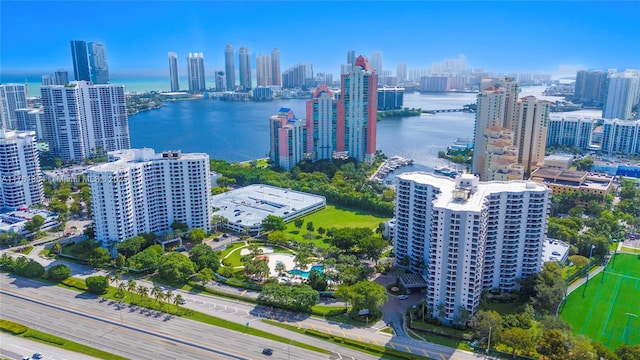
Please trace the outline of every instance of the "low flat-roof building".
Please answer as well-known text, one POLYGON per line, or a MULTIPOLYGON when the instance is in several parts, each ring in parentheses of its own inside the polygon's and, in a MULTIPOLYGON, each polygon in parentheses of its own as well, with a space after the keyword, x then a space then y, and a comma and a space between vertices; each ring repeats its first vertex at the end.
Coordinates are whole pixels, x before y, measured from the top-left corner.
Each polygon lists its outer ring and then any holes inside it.
POLYGON ((570 245, 566 243, 556 239, 547 238, 544 243, 543 250, 543 262, 553 261, 557 262, 561 264, 566 262, 568 258, 569 254, 570 245))
POLYGON ((213 196, 212 203, 215 211, 213 215, 218 215, 227 219, 226 228, 233 231, 242 232, 248 227, 250 234, 260 233, 262 221, 269 215, 279 216, 286 222, 323 208, 326 206, 326 199, 322 196, 314 195, 292 190, 265 185, 252 185, 213 196))
POLYGON ((557 168, 543 167, 535 170, 531 176, 531 180, 545 184, 556 194, 567 192, 577 192, 605 197, 614 190, 613 177, 605 174, 591 173, 584 171, 580 171, 557 168))
POLYGON ((549 155, 544 158, 544 166, 547 167, 569 169, 574 160, 574 156, 569 154, 555 154, 553 155, 549 155))
POLYGON ((40 230, 47 230, 57 226, 61 223, 57 220, 58 214, 45 210, 28 208, 24 207, 25 208, 20 208, 13 211, 5 212, 0 214, 0 233, 9 232, 18 233, 24 235, 28 235, 24 228, 26 222, 31 220, 34 216, 38 215, 44 218, 45 221, 40 230))

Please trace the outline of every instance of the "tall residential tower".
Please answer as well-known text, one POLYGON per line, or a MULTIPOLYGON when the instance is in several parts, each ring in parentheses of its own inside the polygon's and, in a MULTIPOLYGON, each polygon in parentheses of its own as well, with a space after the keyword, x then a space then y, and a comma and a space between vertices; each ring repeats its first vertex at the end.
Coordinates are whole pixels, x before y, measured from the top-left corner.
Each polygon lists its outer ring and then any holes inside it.
POLYGON ((252 87, 252 77, 250 53, 249 48, 245 47, 241 47, 238 54, 239 62, 239 76, 240 86, 243 91, 249 91, 252 87))
POLYGON ((178 62, 178 58, 176 52, 169 52, 168 55, 169 66, 170 86, 171 92, 176 92, 180 91, 179 83, 178 62))
POLYGON ((204 60, 203 53, 189 53, 187 60, 188 72, 189 92, 195 93, 204 92, 206 91, 205 77, 205 73, 204 60))
POLYGON ((226 90, 230 91, 234 91, 236 87, 235 75, 234 54, 234 49, 232 45, 225 45, 225 63, 226 85, 226 90))
POLYGON ((41 175, 39 157, 39 152, 35 145, 35 132, 31 131, 11 131, 0 129, 0 172, 2 175, 2 181, 0 184, 0 208, 16 209, 24 206, 28 206, 42 202, 44 198, 44 193, 41 175))
POLYGON ((95 84, 109 84, 109 76, 108 63, 105 45, 101 42, 89 42, 87 45, 88 56, 91 75, 91 81, 95 84))
POLYGON ((282 85, 281 79, 280 56, 280 52, 278 48, 272 50, 271 57, 271 74, 272 78, 271 85, 280 86, 282 85))

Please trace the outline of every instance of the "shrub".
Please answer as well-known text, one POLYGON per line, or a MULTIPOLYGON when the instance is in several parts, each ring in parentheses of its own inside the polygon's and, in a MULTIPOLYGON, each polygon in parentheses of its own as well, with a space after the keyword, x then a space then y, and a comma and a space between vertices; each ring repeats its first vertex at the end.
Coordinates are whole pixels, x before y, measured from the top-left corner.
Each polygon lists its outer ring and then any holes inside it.
POLYGON ((89 292, 99 294, 103 294, 107 290, 109 286, 109 282, 106 276, 91 276, 87 277, 85 281, 89 292))
POLYGON ((15 335, 18 335, 23 333, 27 331, 28 329, 26 326, 6 320, 2 319, 1 321, 0 319, 0 328, 1 330, 9 332, 15 335))
POLYGON ((48 269, 48 276, 51 280, 60 282, 61 281, 68 278, 71 274, 71 271, 69 267, 63 264, 57 264, 48 269))

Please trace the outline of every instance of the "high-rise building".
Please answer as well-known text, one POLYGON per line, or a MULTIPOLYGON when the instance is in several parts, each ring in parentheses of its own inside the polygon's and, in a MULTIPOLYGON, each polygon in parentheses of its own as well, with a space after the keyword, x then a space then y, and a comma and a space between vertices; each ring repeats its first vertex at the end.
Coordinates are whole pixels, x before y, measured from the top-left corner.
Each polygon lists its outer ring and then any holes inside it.
POLYGON ((556 116, 552 117, 550 116, 549 120, 546 146, 561 146, 578 147, 586 150, 592 145, 592 135, 597 123, 597 120, 589 118, 556 116))
POLYGON ((170 82, 170 86, 171 92, 179 92, 180 90, 179 82, 178 63, 178 58, 176 52, 168 52, 169 70, 170 82))
POLYGON ((271 85, 280 86, 282 85, 281 76, 280 57, 280 53, 279 49, 275 48, 277 49, 272 50, 271 57, 271 77, 272 75, 271 85))
POLYGON ((616 119, 627 120, 631 119, 632 109, 640 100, 640 70, 627 70, 622 73, 614 73, 609 75, 609 81, 607 95, 603 110, 603 118, 610 119, 616 119))
POLYGON ((256 59, 256 70, 257 86, 267 86, 272 85, 272 79, 273 81, 272 72, 272 67, 271 60, 270 56, 266 55, 259 55, 256 59))
POLYGON ((627 120, 615 120, 607 119, 602 124, 603 130, 601 146, 601 151, 612 154, 640 155, 640 120, 635 120, 631 121, 627 120))
POLYGON ((513 291, 519 289, 519 280, 540 271, 543 263, 542 256, 550 194, 550 190, 545 186, 531 181, 481 182, 473 175, 465 174, 453 179, 422 173, 405 173, 398 176, 395 207, 396 225, 394 233, 396 264, 408 263, 408 270, 425 278, 427 308, 432 309, 431 315, 448 324, 463 323, 478 309, 482 290, 513 291))
POLYGON ((306 151, 313 161, 324 159, 332 159, 337 151, 338 136, 343 138, 344 121, 338 122, 338 103, 334 97, 333 93, 324 82, 313 91, 313 98, 306 101, 306 129, 307 133, 306 146, 306 151))
POLYGON ((480 176, 488 181, 501 181, 522 180, 524 175, 524 167, 518 163, 518 148, 514 143, 514 133, 510 130, 497 126, 491 126, 484 131, 484 143, 483 147, 485 150, 483 172, 480 176))
POLYGON ((27 107, 27 90, 25 84, 0 84, 0 116, 2 127, 2 129, 16 129, 16 119, 15 110, 18 109, 27 107))
POLYGON ((65 160, 79 161, 97 155, 112 151, 130 148, 130 140, 124 86, 105 84, 96 85, 83 81, 77 81, 64 86, 56 85, 41 87, 41 95, 44 112, 44 120, 40 128, 44 136, 41 140, 48 142, 52 154, 65 160))
POLYGON ((75 40, 70 42, 71 44, 71 48, 73 64, 74 72, 74 79, 77 81, 91 81, 91 74, 88 55, 87 44, 85 41, 75 40))
POLYGON ((404 93, 405 89, 401 87, 383 87, 377 89, 377 110, 403 109, 403 101, 404 93))
POLYGON ((156 154, 153 149, 146 148, 109 152, 109 162, 92 167, 87 171, 91 192, 95 237, 105 247, 115 248, 113 244, 143 233, 161 233, 171 230, 171 224, 176 221, 186 224, 191 228, 199 228, 209 232, 212 213, 210 190, 211 186, 209 156, 203 153, 183 154, 179 151, 172 151, 156 154))
POLYGON ((400 85, 405 83, 407 80, 407 64, 405 63, 398 63, 397 65, 396 72, 396 76, 397 84, 395 85, 400 85))
POLYGON ((355 62, 355 50, 349 50, 347 53, 347 64, 353 65, 355 62))
POLYGON ((383 74, 382 75, 383 69, 383 53, 379 51, 374 51, 371 56, 370 64, 371 66, 371 70, 377 74, 378 80, 378 84, 382 84, 382 80, 383 74))
POLYGON ((225 91, 225 72, 220 70, 215 72, 215 87, 216 91, 220 92, 225 91))
POLYGON ((602 106, 604 102, 607 90, 608 81, 607 79, 608 73, 601 70, 587 71, 589 70, 579 70, 576 75, 576 80, 573 100, 594 106, 602 106))
POLYGON ((282 73, 282 88, 304 88, 316 86, 315 82, 312 64, 308 63, 299 63, 290 68, 286 70, 282 73))
POLYGON ((88 56, 90 68, 91 76, 91 81, 95 84, 109 84, 109 76, 108 63, 106 51, 105 46, 102 42, 88 42, 87 45, 88 56))
POLYGON ((551 105, 548 101, 539 100, 532 96, 528 96, 518 101, 518 112, 517 121, 511 128, 515 136, 515 144, 518 148, 518 163, 523 166, 525 173, 529 174, 538 166, 542 166, 545 154, 548 124, 551 105))
POLYGON ((2 181, 0 184, 0 208, 16 209, 24 206, 28 206, 42 202, 44 198, 44 193, 41 175, 39 157, 39 152, 36 147, 35 132, 31 131, 11 131, 0 128, 0 172, 2 175, 2 181))
POLYGON ((241 47, 238 54, 239 62, 239 78, 240 86, 243 91, 249 91, 252 87, 252 75, 251 66, 250 53, 249 48, 245 47, 241 47))
POLYGON ((234 55, 234 49, 232 45, 225 45, 225 62, 226 84, 226 89, 229 91, 234 91, 236 88, 235 74, 234 55))
MULTIPOLYGON (((337 142, 338 151, 346 151, 349 156, 361 161, 372 162, 376 149, 377 103, 377 75, 371 68, 368 61, 363 56, 359 56, 356 60, 351 72, 341 76, 341 94, 339 118, 343 116, 344 132, 338 137, 337 142)), ((339 119, 339 124, 343 120, 339 119)))
POLYGON ((55 81, 53 85, 65 85, 69 83, 69 79, 67 70, 62 69, 58 69, 55 73, 55 81))
POLYGON ((205 73, 204 60, 203 53, 189 53, 187 60, 188 70, 189 92, 195 93, 202 92, 206 91, 205 77, 205 73))
POLYGON ((288 108, 281 108, 278 113, 270 117, 270 157, 272 165, 288 171, 297 165, 297 163, 304 159, 304 154, 306 141, 305 126, 304 122, 296 118, 292 110, 288 108))
POLYGON ((44 86, 50 85, 54 85, 54 79, 49 75, 42 75, 41 78, 41 85, 44 86))

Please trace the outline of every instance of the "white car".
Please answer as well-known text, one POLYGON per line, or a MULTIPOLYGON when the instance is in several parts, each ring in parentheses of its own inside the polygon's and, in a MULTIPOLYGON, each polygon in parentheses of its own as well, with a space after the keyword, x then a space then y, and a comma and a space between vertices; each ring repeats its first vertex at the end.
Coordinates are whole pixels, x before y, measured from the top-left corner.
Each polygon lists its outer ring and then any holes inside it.
POLYGON ((408 299, 408 295, 399 295, 398 298, 400 300, 404 300, 408 299))

